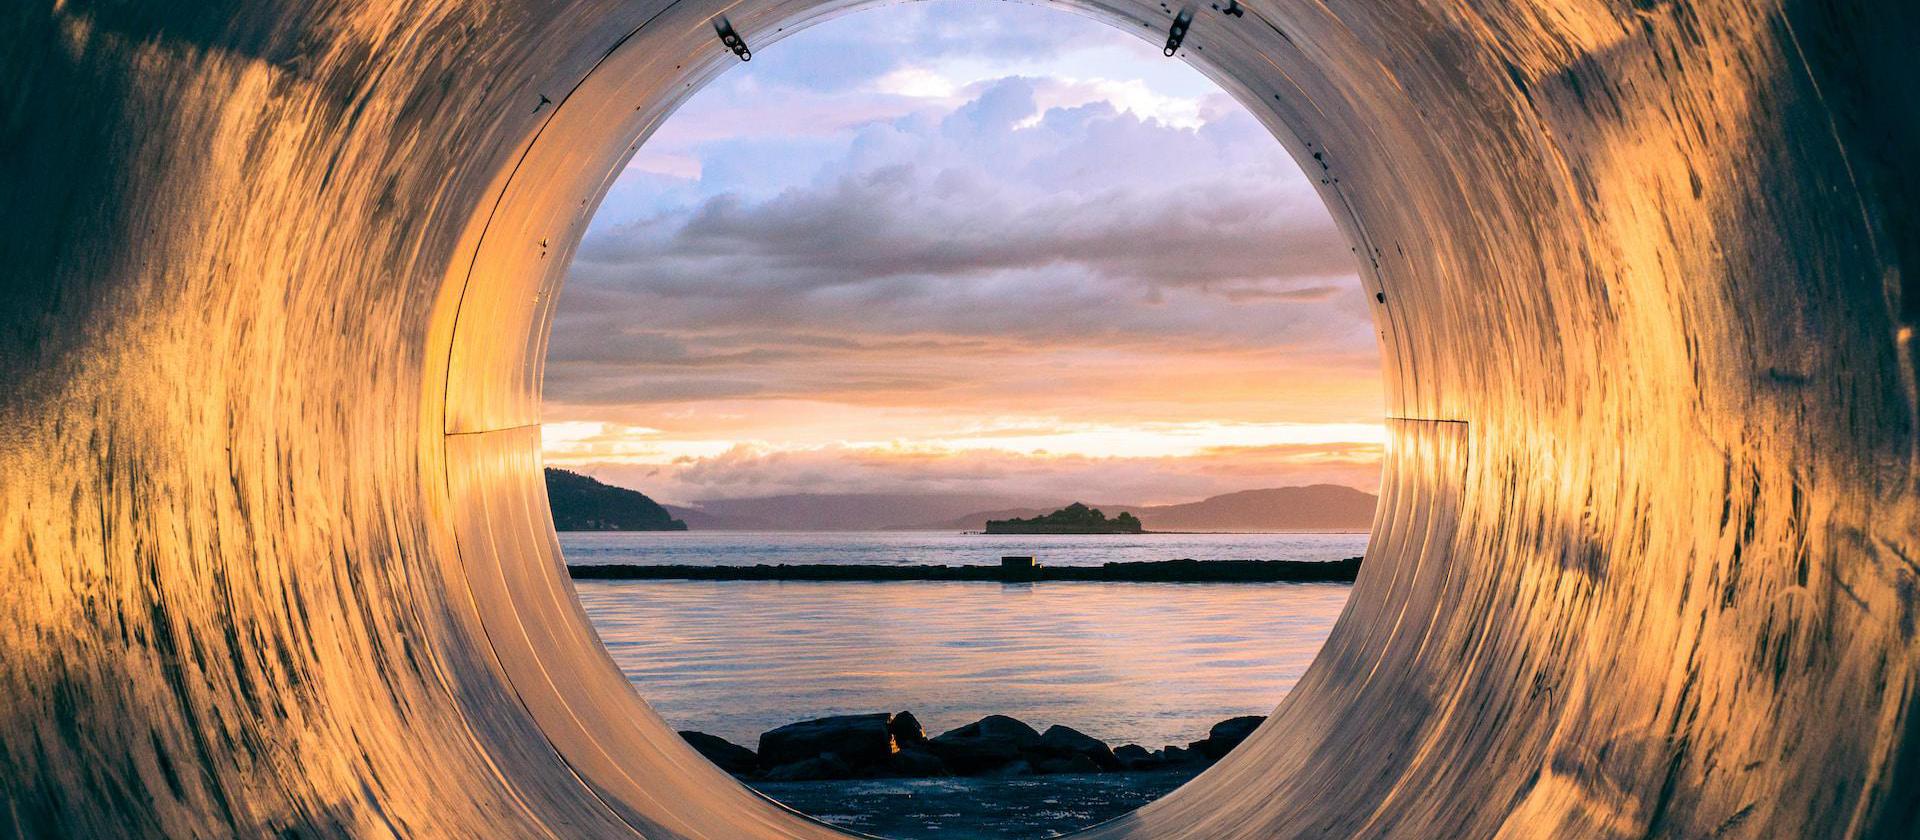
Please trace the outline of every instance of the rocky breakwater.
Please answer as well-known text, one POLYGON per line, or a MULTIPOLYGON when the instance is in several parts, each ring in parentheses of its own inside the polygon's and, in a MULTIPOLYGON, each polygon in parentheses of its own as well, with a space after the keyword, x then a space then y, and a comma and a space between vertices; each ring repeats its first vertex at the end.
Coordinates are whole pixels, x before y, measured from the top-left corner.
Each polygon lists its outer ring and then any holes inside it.
POLYGON ((825 717, 792 723, 761 734, 757 751, 702 732, 683 731, 679 734, 700 753, 722 769, 744 779, 769 782, 888 778, 964 777, 1113 773, 1185 768, 1197 770, 1220 759, 1249 736, 1265 719, 1261 716, 1236 717, 1213 724, 1206 737, 1182 747, 1170 745, 1154 751, 1133 743, 1114 747, 1070 727, 1055 724, 1043 732, 1013 717, 995 714, 930 738, 911 711, 825 717))

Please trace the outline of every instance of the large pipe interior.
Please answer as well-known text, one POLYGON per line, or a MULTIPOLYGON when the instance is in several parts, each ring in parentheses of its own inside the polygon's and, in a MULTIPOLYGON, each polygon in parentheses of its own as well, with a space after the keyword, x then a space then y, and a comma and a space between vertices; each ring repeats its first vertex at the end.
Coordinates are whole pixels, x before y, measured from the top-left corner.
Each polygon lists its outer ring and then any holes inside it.
MULTIPOLYGON (((552 303, 571 252, 610 177, 682 97, 732 62, 709 22, 723 12, 756 49, 850 4, 828 0, 233 1, 161 4, 54 0, 13 6, 0 56, 0 434, 0 833, 30 836, 378 836, 823 838, 841 835, 759 798, 699 759, 636 697, 596 643, 561 568, 539 474, 539 379, 552 303)), ((1920 320, 1920 97, 1909 60, 1920 31, 1911 3, 1645 0, 1244 1, 1240 18, 1200 6, 1184 53, 1264 118, 1312 176, 1355 246, 1387 360, 1391 445, 1371 551, 1346 613, 1301 685, 1242 749, 1175 794, 1087 834, 1093 838, 1910 836, 1920 815, 1920 724, 1915 718, 1920 562, 1915 322, 1920 320)), ((1178 7, 1147 0, 1091 0, 1072 7, 1159 43, 1178 7)))

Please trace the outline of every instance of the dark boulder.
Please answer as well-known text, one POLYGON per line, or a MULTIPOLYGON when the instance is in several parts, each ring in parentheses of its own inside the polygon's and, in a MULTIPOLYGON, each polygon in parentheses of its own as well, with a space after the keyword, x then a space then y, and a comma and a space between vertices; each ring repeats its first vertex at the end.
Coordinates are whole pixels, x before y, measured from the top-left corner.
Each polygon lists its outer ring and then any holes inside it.
POLYGON ((1052 757, 1084 757, 1098 770, 1118 770, 1122 766, 1113 751, 1106 743, 1066 726, 1056 724, 1048 729, 1041 737, 1038 750, 1052 757))
POLYGON ((992 715, 978 721, 947 732, 926 742, 927 748, 942 759, 951 771, 958 775, 972 775, 999 768, 1024 758, 1026 752, 1039 746, 1041 735, 1031 727, 1016 719, 1002 715, 992 715))
POLYGON ((1215 724, 1210 728, 1209 739, 1216 741, 1228 740, 1236 744, 1244 740, 1266 721, 1266 715, 1248 715, 1228 719, 1215 724))
POLYGON ((888 775, 904 778, 920 778, 943 777, 952 775, 945 763, 940 757, 920 746, 909 746, 890 757, 882 769, 888 775))
POLYGON ((896 750, 893 735, 890 729, 894 716, 888 713, 828 717, 788 724, 760 735, 758 754, 761 766, 769 769, 823 756, 830 753, 838 755, 839 760, 855 768, 875 766, 885 762, 896 750))
POLYGON ((761 778, 765 781, 809 781, 843 779, 853 778, 856 774, 855 769, 833 752, 779 765, 767 771, 761 778))
POLYGON ((1217 761, 1248 738, 1265 720, 1265 716, 1241 716, 1218 722, 1211 727, 1207 738, 1193 743, 1190 747, 1199 752, 1211 761, 1217 761))
POLYGON ((925 742, 927 738, 922 725, 910 711, 903 711, 893 716, 889 724, 889 730, 893 735, 896 745, 903 750, 908 746, 925 742))
POLYGON ((1153 769, 1159 766, 1160 762, 1152 752, 1137 744, 1128 744, 1114 749, 1113 753, 1123 769, 1131 771, 1153 769))
POLYGON ((677 733, 702 756, 725 772, 736 775, 742 775, 754 772, 758 765, 758 756, 751 750, 716 736, 696 731, 682 731, 677 733))

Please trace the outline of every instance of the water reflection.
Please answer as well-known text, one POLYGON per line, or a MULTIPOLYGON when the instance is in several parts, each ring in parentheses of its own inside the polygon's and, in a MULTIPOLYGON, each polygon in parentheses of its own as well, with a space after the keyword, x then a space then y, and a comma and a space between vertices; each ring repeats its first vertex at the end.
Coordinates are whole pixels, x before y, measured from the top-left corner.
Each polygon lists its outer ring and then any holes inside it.
POLYGON ((993 714, 1009 714, 1040 726, 1062 723, 1114 744, 1184 744, 1203 736, 1210 724, 1229 716, 1268 713, 1310 663, 1345 602, 1350 586, 1332 584, 1141 584, 839 583, 660 581, 606 582, 578 582, 580 598, 612 656, 646 699, 677 727, 705 731, 751 746, 762 731, 797 720, 826 715, 910 709, 935 733, 993 714))

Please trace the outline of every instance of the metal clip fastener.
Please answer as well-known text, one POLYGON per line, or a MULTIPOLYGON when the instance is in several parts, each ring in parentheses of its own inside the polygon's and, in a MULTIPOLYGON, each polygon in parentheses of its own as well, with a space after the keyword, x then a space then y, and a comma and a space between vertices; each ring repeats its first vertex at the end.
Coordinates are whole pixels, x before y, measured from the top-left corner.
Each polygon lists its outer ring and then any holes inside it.
POLYGON ((743 61, 751 61, 752 54, 743 38, 734 30, 726 17, 722 16, 716 19, 713 24, 721 42, 743 61))
POLYGON ((1182 9, 1177 15, 1169 31, 1163 54, 1168 57, 1174 56, 1180 47, 1194 18, 1192 7, 1182 9))

